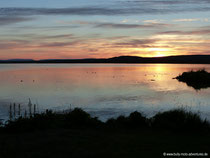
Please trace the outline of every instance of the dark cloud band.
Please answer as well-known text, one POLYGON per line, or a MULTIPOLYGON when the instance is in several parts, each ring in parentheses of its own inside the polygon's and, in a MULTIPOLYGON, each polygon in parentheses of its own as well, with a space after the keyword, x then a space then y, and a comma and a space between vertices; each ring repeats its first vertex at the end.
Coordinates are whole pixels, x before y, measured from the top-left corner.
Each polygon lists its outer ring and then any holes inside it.
POLYGON ((170 31, 160 32, 157 34, 165 34, 180 35, 205 35, 210 34, 210 29, 206 29, 204 30, 200 30, 186 31, 170 31))
POLYGON ((93 7, 73 8, 0 8, 0 15, 3 16, 15 16, 19 15, 19 16, 40 15, 81 15, 85 16, 92 15, 104 15, 108 16, 119 15, 126 15, 147 14, 159 14, 178 13, 182 12, 203 11, 210 11, 210 7, 200 7, 196 6, 187 8, 181 7, 167 8, 157 8, 153 6, 145 6, 147 7, 141 6, 129 6, 125 7, 116 7, 118 8, 112 7, 103 7, 93 7))
POLYGON ((7 25, 17 23, 26 21, 33 20, 33 18, 23 17, 15 16, 11 17, 13 16, 0 16, 0 25, 7 25))

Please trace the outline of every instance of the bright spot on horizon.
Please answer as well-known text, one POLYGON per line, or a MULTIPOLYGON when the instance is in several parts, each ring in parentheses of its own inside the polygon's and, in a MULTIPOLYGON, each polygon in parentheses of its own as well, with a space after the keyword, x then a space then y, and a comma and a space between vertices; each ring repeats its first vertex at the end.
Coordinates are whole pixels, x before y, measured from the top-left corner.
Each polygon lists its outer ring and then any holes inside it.
POLYGON ((148 51, 153 52, 154 52, 153 58, 154 57, 159 57, 170 56, 168 52, 171 50, 167 48, 148 48, 148 51))

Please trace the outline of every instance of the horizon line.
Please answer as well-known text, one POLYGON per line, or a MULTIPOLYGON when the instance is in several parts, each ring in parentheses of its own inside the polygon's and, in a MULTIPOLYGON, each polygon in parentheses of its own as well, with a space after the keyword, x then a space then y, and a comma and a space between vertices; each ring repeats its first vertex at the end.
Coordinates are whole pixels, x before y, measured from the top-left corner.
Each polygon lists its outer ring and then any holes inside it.
POLYGON ((123 57, 130 57, 145 58, 160 58, 175 57, 190 56, 210 56, 210 55, 199 54, 196 54, 192 55, 178 55, 162 56, 146 57, 131 55, 114 56, 113 57, 105 58, 54 58, 50 59, 52 58, 44 59, 30 59, 18 58, 4 59, 0 59, 0 61, 4 61, 19 60, 31 60, 35 61, 50 60, 85 60, 96 59, 94 60, 101 59, 105 59, 103 60, 109 59, 123 57))

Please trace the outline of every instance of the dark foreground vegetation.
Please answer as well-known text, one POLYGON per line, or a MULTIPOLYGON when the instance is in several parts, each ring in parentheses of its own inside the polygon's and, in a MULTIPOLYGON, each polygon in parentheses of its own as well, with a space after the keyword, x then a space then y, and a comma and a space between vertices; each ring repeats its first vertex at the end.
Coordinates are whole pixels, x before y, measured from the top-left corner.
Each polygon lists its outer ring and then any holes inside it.
POLYGON ((203 69, 202 70, 194 71, 185 72, 180 75, 176 77, 177 80, 181 82, 185 82, 187 85, 192 87, 197 90, 204 88, 206 88, 210 87, 210 73, 209 73, 203 69))
POLYGON ((156 114, 153 118, 147 118, 138 112, 133 112, 128 117, 120 116, 115 119, 110 119, 105 122, 102 122, 96 118, 91 117, 87 112, 77 108, 72 111, 64 113, 58 113, 47 110, 45 113, 37 114, 28 118, 23 118, 21 117, 13 121, 10 121, 0 128, 0 157, 27 157, 31 158, 58 157, 98 157, 102 158, 109 157, 117 157, 124 158, 141 157, 145 158, 150 157, 163 157, 163 152, 179 152, 190 153, 205 152, 210 154, 210 124, 206 120, 202 120, 199 115, 179 109, 178 109, 156 114))

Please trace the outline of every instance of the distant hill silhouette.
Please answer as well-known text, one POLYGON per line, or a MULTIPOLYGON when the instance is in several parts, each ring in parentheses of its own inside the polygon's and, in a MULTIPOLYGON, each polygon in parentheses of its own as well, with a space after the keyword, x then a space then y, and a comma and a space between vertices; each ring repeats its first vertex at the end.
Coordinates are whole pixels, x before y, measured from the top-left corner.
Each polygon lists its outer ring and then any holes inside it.
POLYGON ((210 55, 180 55, 182 56, 178 56, 158 57, 148 57, 128 56, 122 56, 110 58, 105 58, 97 59, 91 58, 93 59, 48 59, 42 60, 22 59, 18 59, 4 60, 0 60, 0 63, 180 63, 199 64, 210 64, 210 55))

